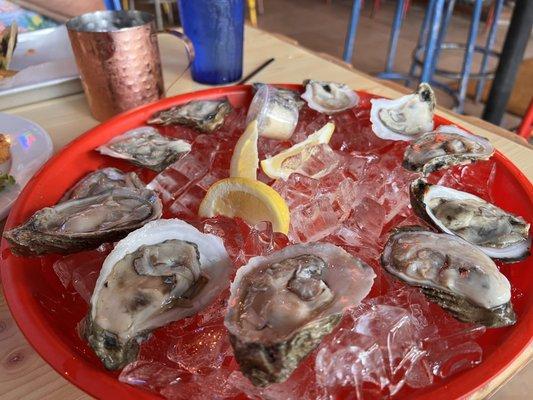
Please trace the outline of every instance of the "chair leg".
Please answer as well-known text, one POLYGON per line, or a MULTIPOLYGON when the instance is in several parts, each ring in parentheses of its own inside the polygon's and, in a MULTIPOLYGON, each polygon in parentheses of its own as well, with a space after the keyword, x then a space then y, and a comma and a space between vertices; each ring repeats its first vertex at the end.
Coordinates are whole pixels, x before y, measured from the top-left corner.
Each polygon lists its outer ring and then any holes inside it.
POLYGON ((426 49, 424 57, 424 61, 421 75, 420 82, 431 82, 432 78, 432 69, 437 42, 438 37, 440 29, 444 4, 444 0, 435 0, 434 8, 431 19, 431 26, 428 33, 429 33, 426 45, 426 49))
POLYGON ((469 78, 471 71, 472 64, 480 20, 483 0, 476 0, 474 4, 474 8, 466 50, 461 75, 459 93, 458 95, 459 103, 456 109, 459 113, 463 112, 469 78))
MULTIPOLYGON (((409 72, 409 77, 414 77, 416 72, 417 64, 415 60, 416 54, 418 49, 424 48, 426 43, 429 27, 429 25, 435 4, 435 0, 429 0, 427 7, 422 24, 420 30, 418 39, 417 44, 413 53, 412 61, 409 72)), ((408 81, 406 81, 406 85, 410 85, 408 81)))
POLYGON ((135 1, 133 0, 129 0, 129 9, 131 10, 135 10, 135 1))
POLYGON ((361 0, 354 0, 352 7, 351 15, 346 36, 344 49, 343 56, 344 61, 350 63, 353 55, 353 50, 355 42, 357 27, 360 15, 361 7, 361 0))
POLYGON ((493 20, 490 26, 486 44, 483 55, 479 72, 481 76, 480 80, 477 83, 476 88, 475 101, 479 102, 481 99, 484 87, 486 82, 486 77, 483 75, 487 72, 488 64, 489 54, 493 47, 495 41, 498 28, 498 22, 501 12, 503 8, 504 0, 495 0, 495 5, 494 9, 493 20))
POLYGON ((260 15, 264 14, 264 1, 262 0, 257 0, 257 11, 260 15))
POLYGON ((248 6, 249 15, 250 19, 250 22, 253 27, 257 27, 257 17, 256 4, 256 0, 247 0, 248 6))
POLYGON ((397 3, 395 15, 391 32, 391 35, 389 43, 389 48, 388 55, 385 68, 385 73, 392 72, 397 49, 398 41, 402 24, 402 20, 405 7, 405 0, 398 0, 397 3))
POLYGON ((162 14, 161 1, 159 0, 154 0, 154 4, 156 17, 156 23, 158 31, 162 31, 164 26, 163 21, 162 14))
POLYGON ((447 32, 448 27, 452 17, 456 1, 457 0, 447 0, 445 5, 446 7, 444 12, 444 16, 438 37, 434 55, 433 59, 431 75, 433 75, 438 64, 438 60, 440 55, 442 45, 445 39, 447 32))

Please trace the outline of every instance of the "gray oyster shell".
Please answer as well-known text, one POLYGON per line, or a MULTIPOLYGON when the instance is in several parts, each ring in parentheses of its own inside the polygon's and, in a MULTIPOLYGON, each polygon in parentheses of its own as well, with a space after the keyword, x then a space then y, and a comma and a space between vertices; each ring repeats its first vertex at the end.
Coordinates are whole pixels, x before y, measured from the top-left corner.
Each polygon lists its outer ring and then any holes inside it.
POLYGON ((162 213, 162 203, 155 192, 147 189, 137 190, 118 188, 95 196, 63 202, 51 207, 44 208, 36 212, 23 224, 4 233, 4 237, 8 240, 14 253, 22 255, 38 255, 48 253, 70 253, 98 247, 102 243, 115 241, 150 221, 160 218, 162 213))
POLYGON ((338 247, 328 243, 310 243, 290 246, 266 256, 252 258, 247 265, 240 268, 232 285, 225 322, 236 359, 243 374, 256 386, 265 386, 271 383, 285 381, 301 362, 339 322, 345 309, 356 306, 368 295, 375 277, 374 271, 368 266, 338 247))
POLYGON ((493 261, 476 247, 456 236, 432 232, 415 227, 405 227, 392 233, 382 253, 381 264, 387 272, 410 285, 420 287, 428 299, 436 303, 460 321, 480 324, 493 328, 511 325, 517 321, 511 302, 511 286, 506 277, 500 273, 493 261))
POLYGON ((427 133, 409 144, 404 154, 403 166, 407 169, 418 172, 422 172, 425 175, 437 170, 460 164, 468 164, 480 160, 487 160, 494 154, 494 148, 487 139, 469 133, 453 125, 439 126, 435 131, 427 133))
POLYGON ((91 300, 91 307, 85 323, 84 335, 93 350, 107 369, 114 370, 119 369, 136 359, 140 343, 153 330, 197 313, 212 302, 222 290, 228 287, 231 263, 221 239, 213 235, 202 233, 192 226, 178 219, 154 221, 131 233, 119 242, 103 263, 91 300))
POLYGON ((372 125, 372 130, 378 137, 388 140, 398 140, 409 141, 417 138, 425 133, 432 131, 434 127, 433 117, 436 105, 436 101, 434 93, 431 87, 426 83, 421 83, 413 94, 403 96, 394 100, 384 99, 371 99, 371 107, 370 118, 372 125))
POLYGON ((222 125, 227 115, 232 111, 232 107, 227 98, 213 100, 199 100, 189 102, 183 105, 175 106, 169 109, 157 112, 146 123, 154 125, 185 125, 190 126, 204 132, 212 132, 222 125))
POLYGON ((410 188, 411 204, 416 214, 428 222, 440 231, 458 236, 476 246, 491 258, 507 262, 520 261, 529 255, 531 244, 531 238, 529 234, 530 224, 521 217, 510 213, 472 194, 443 186, 430 184, 421 178, 413 182, 410 188))
POLYGON ((87 175, 79 181, 70 189, 66 192, 60 201, 61 202, 89 197, 101 194, 111 189, 122 188, 143 189, 145 185, 134 172, 130 172, 126 173, 116 168, 107 167, 107 168, 99 169, 87 175))
MULTIPOLYGON (((302 100, 299 92, 295 90, 283 88, 276 87, 278 96, 285 98, 288 101, 294 101, 296 104, 299 110, 305 105, 305 101, 302 100)), ((252 84, 254 91, 254 93, 258 91, 261 87, 268 84, 257 82, 252 84)))
POLYGON ((346 84, 340 83, 309 80, 303 82, 306 91, 300 97, 305 100, 310 108, 319 112, 329 115, 343 111, 356 106, 359 102, 359 96, 350 88, 346 84))
POLYGON ((151 169, 157 172, 161 172, 165 168, 185 155, 191 150, 191 145, 187 142, 180 139, 176 139, 161 135, 157 129, 145 126, 131 130, 121 135, 115 137, 107 143, 96 148, 97 151, 104 155, 129 161, 133 164, 151 169))

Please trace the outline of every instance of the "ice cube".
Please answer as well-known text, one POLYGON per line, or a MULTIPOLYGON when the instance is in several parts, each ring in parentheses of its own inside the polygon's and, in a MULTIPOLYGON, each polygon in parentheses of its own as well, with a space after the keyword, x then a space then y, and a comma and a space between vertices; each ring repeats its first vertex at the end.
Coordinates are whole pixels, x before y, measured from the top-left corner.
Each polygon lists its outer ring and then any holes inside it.
POLYGON ((291 211, 291 227, 289 233, 289 238, 295 242, 302 242, 317 241, 326 237, 336 230, 339 226, 340 221, 331 204, 331 196, 325 195, 321 195, 310 203, 298 206, 291 211))
POLYGON ((230 345, 228 339, 227 332, 223 324, 221 323, 217 325, 210 325, 198 328, 183 335, 175 338, 171 348, 166 352, 169 359, 177 364, 181 368, 189 372, 194 373, 207 369, 219 368, 228 354, 230 345))

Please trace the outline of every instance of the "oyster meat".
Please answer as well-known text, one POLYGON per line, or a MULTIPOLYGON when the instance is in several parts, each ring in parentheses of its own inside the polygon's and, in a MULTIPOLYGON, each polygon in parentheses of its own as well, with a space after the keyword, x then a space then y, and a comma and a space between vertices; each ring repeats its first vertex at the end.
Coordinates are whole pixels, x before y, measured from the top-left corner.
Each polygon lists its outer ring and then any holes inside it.
POLYGON ((340 83, 309 80, 304 81, 305 91, 301 96, 307 103, 310 108, 319 112, 330 115, 356 106, 359 102, 359 96, 345 84, 340 83))
POLYGON ((459 236, 477 247, 492 258, 504 261, 518 261, 528 256, 531 244, 529 233, 530 224, 521 217, 507 212, 474 195, 443 186, 430 184, 422 179, 418 179, 411 184, 411 203, 415 212, 421 217, 443 232, 459 236))
POLYGON ((157 112, 147 121, 148 124, 155 125, 185 125, 190 126, 204 132, 212 132, 222 125, 227 115, 232 111, 232 107, 227 98, 213 100, 198 100, 189 102, 183 105, 175 106, 169 109, 157 112))
MULTIPOLYGON (((306 102, 302 100, 299 92, 295 90, 276 87, 278 95, 290 101, 294 101, 300 110, 306 102)), ((254 93, 258 91, 262 87, 268 84, 258 82, 253 84, 254 93)))
POLYGON ((286 380, 303 358, 319 345, 323 337, 331 332, 338 323, 346 309, 357 305, 368 295, 375 277, 374 270, 339 247, 328 243, 310 243, 289 246, 270 255, 252 258, 246 266, 240 268, 232 285, 225 322, 236 359, 242 372, 256 387, 286 380))
POLYGON ((390 237, 382 254, 381 262, 386 271, 407 284, 420 287, 425 295, 461 321, 480 324, 490 327, 501 327, 511 325, 517 321, 511 302, 511 287, 509 282, 490 258, 476 247, 456 236, 411 228, 396 230, 390 237))
POLYGON ((66 192, 62 198, 61 202, 89 197, 101 194, 111 189, 122 188, 142 189, 145 187, 144 183, 140 180, 136 173, 132 172, 126 173, 116 168, 104 168, 95 171, 87 175, 66 192))
POLYGON ((185 222, 177 219, 154 221, 135 231, 119 242, 104 262, 91 299, 89 313, 86 320, 84 333, 91 347, 107 369, 114 370, 119 369, 136 359, 140 341, 153 330, 173 322, 195 314, 211 303, 222 290, 228 286, 231 263, 221 239, 211 234, 204 234, 185 222))
POLYGON ((117 240, 150 221, 160 218, 162 213, 162 204, 156 193, 148 189, 136 189, 119 188, 110 190, 99 195, 67 201, 54 206, 41 209, 34 214, 23 224, 3 233, 5 237, 11 245, 11 249, 14 253, 22 255, 36 255, 48 253, 70 253, 97 247, 103 243, 117 240))
POLYGON ((433 119, 436 102, 434 93, 429 84, 421 83, 418 87, 415 93, 401 97, 395 100, 383 99, 371 99, 371 110, 370 117, 373 132, 380 138, 388 140, 398 140, 409 141, 417 138, 423 134, 432 131, 434 127, 433 119))
POLYGON ((174 162, 186 154, 191 150, 191 145, 187 142, 183 140, 170 138, 162 135, 154 128, 145 126, 131 130, 114 138, 104 145, 98 147, 96 150, 102 154, 116 158, 128 160, 134 164, 143 167, 149 168, 157 172, 161 171, 174 162))
POLYGON ((494 149, 489 140, 469 133, 453 125, 448 125, 444 126, 439 126, 435 131, 425 134, 416 140, 410 143, 405 152, 404 157, 403 166, 407 169, 418 172, 421 172, 426 175, 434 171, 451 166, 461 164, 468 164, 480 160, 487 160, 494 154, 494 149))
POLYGON ((286 140, 292 136, 298 122, 299 114, 299 109, 297 104, 292 96, 287 96, 285 90, 275 88, 274 86, 263 84, 257 90, 253 98, 248 110, 246 122, 248 127, 255 119, 257 121, 258 133, 261 136, 273 139, 286 140))

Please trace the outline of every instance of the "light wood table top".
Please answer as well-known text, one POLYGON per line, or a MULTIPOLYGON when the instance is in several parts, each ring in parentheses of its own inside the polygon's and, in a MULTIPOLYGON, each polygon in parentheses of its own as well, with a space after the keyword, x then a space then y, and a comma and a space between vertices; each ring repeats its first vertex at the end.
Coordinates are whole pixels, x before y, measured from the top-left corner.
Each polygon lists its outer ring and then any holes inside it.
MULTIPOLYGON (((392 84, 378 81, 337 61, 302 48, 290 40, 247 26, 245 37, 244 73, 251 71, 271 57, 275 57, 275 61, 253 78, 253 81, 272 83, 298 83, 308 78, 345 82, 352 88, 390 97, 400 96, 403 88, 392 84)), ((27 342, 13 320, 4 299, 0 293, 0 400, 15 399, 84 399, 89 397, 65 380, 43 361, 27 342)), ((82 133, 98 124, 91 116, 83 94, 50 100, 9 110, 9 113, 33 120, 47 130, 51 136, 55 152, 82 133)), ((441 108, 437 113, 490 140, 495 146, 516 164, 529 179, 533 181, 533 151, 511 133, 477 119, 455 115, 441 108)), ((166 34, 161 34, 159 38, 166 86, 170 85, 186 67, 184 48, 176 39, 166 34)), ((530 365, 495 394, 494 399, 523 399, 533 392, 533 369, 530 365)), ((504 383, 532 358, 533 348, 528 348, 519 358, 515 364, 478 394, 476 398, 488 396, 504 383)), ((192 80, 187 72, 168 92, 169 96, 204 88, 192 80)))

